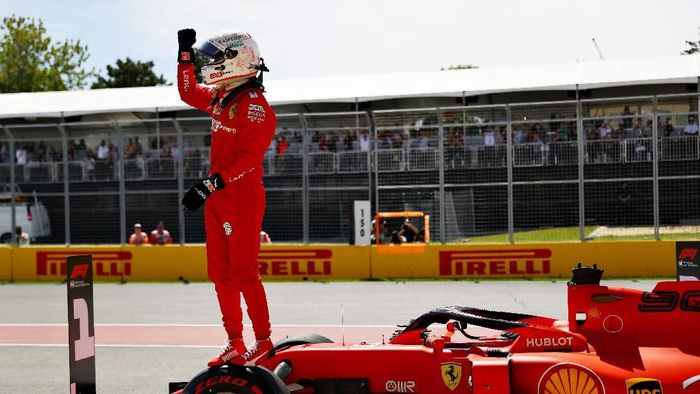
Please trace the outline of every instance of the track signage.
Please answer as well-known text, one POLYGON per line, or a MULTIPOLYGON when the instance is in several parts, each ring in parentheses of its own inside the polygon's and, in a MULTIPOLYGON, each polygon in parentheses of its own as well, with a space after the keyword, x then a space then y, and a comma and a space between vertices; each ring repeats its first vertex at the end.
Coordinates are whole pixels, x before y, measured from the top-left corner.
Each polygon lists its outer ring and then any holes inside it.
POLYGON ((95 343, 94 324, 92 258, 89 254, 88 255, 68 256, 66 260, 66 279, 67 287, 69 346, 70 394, 95 394, 95 343))

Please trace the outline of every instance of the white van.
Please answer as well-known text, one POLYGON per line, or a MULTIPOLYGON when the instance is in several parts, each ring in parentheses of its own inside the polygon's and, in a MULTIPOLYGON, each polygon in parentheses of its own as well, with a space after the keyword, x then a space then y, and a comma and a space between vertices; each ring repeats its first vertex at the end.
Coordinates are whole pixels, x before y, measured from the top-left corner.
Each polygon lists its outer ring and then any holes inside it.
MULTIPOLYGON (((50 236, 51 232, 50 219, 46 207, 39 201, 35 192, 32 200, 28 198, 17 188, 15 191, 16 226, 21 226, 22 230, 27 233, 32 241, 36 238, 50 236)), ((5 184, 0 192, 0 243, 11 243, 13 230, 12 225, 12 197, 10 192, 9 185, 5 184)))

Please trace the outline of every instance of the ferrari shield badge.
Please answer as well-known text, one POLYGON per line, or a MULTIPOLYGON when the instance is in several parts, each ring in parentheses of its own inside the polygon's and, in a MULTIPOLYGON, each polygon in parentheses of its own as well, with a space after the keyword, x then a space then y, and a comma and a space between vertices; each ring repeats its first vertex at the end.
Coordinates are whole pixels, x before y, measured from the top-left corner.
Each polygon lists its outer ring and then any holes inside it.
POLYGON ((460 363, 452 362, 441 363, 441 372, 443 381, 450 390, 454 390, 459 384, 461 380, 462 372, 462 366, 460 363))

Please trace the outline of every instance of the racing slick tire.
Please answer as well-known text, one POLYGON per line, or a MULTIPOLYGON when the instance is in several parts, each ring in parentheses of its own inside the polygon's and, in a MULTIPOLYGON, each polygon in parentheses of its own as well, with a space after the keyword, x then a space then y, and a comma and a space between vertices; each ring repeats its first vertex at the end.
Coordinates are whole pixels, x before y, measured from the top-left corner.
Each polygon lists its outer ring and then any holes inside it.
POLYGON ((299 345, 311 344, 328 343, 333 343, 333 341, 326 337, 318 334, 300 334, 298 335, 290 336, 275 343, 273 348, 273 352, 275 352, 299 345))
POLYGON ((194 377, 182 390, 182 394, 209 393, 260 394, 258 393, 283 394, 289 394, 289 391, 284 383, 268 369, 261 366, 255 366, 249 367, 226 364, 219 367, 211 368, 204 370, 194 377))

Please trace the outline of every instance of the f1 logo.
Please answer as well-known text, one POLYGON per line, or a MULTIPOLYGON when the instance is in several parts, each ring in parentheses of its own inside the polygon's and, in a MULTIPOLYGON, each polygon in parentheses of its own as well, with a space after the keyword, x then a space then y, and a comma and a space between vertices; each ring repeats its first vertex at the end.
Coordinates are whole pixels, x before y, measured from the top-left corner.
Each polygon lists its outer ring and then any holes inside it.
POLYGON ((75 265, 71 273, 71 277, 70 278, 71 280, 75 279, 79 277, 86 277, 88 273, 88 264, 78 264, 80 265, 75 265))
POLYGON ((698 250, 699 249, 693 248, 683 248, 679 254, 678 258, 679 260, 688 261, 694 261, 696 257, 698 250))

